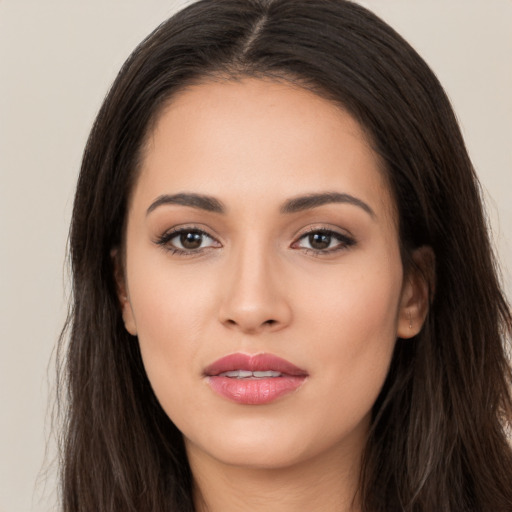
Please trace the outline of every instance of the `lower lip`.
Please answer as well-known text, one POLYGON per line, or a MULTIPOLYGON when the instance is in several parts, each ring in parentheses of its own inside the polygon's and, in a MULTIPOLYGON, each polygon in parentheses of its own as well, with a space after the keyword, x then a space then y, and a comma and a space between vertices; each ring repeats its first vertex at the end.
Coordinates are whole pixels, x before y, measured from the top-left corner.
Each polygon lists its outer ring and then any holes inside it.
POLYGON ((218 376, 210 376, 207 380, 212 389, 220 395, 236 403, 250 405, 261 405, 270 403, 279 398, 296 390, 302 385, 305 380, 306 376, 286 376, 269 378, 251 379, 241 379, 218 376))

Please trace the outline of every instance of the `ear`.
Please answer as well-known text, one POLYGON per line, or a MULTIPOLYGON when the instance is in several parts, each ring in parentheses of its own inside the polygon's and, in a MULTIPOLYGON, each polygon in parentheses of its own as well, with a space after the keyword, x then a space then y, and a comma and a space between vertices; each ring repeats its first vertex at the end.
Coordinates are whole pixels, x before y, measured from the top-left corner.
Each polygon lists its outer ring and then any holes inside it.
POLYGON ((412 255, 412 264, 404 279, 401 297, 400 307, 398 317, 397 336, 404 339, 411 338, 420 332, 426 319, 434 292, 435 274, 435 256, 431 247, 427 246, 422 246, 414 251, 412 255))
POLYGON ((121 251, 117 248, 111 251, 110 255, 111 255, 114 271, 114 276, 116 284, 117 296, 121 307, 123 320, 126 329, 131 335, 136 336, 137 332, 135 320, 126 284, 126 280, 124 270, 124 265, 122 260, 121 251))

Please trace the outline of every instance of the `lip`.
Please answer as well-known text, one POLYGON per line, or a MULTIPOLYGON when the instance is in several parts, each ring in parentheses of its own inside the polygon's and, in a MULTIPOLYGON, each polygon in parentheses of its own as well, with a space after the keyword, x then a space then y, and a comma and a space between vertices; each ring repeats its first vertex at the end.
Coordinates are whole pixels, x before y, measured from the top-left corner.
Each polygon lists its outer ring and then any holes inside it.
POLYGON ((214 392, 236 403, 248 405, 260 405, 267 404, 298 389, 305 381, 308 376, 307 372, 288 361, 272 354, 259 354, 251 355, 240 353, 236 353, 221 358, 205 368, 204 373, 207 382, 214 392), (277 377, 245 378, 235 378, 221 375, 228 371, 244 370, 253 372, 264 371, 273 371, 283 374, 277 377))

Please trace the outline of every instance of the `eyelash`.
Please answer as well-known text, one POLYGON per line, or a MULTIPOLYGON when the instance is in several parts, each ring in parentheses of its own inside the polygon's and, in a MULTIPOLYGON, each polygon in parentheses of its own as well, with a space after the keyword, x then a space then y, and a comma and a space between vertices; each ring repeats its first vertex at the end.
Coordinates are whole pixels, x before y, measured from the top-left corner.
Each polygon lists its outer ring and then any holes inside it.
POLYGON ((327 228, 312 228, 300 236, 297 241, 292 244, 292 247, 296 246, 300 241, 304 240, 313 235, 318 234, 327 236, 340 242, 333 248, 321 249, 317 249, 302 247, 303 250, 307 253, 319 257, 339 252, 348 249, 356 244, 356 240, 349 236, 327 228))
MULTIPOLYGON (((220 244, 215 239, 202 229, 192 226, 190 227, 182 227, 170 230, 161 235, 155 242, 155 243, 174 255, 183 256, 194 256, 200 254, 209 249, 219 247, 214 245, 215 243, 220 244), (171 244, 171 241, 175 238, 182 235, 192 233, 205 237, 213 241, 212 245, 195 249, 182 249, 171 244)), ((356 244, 356 240, 350 236, 325 228, 311 228, 300 236, 296 241, 292 243, 291 247, 295 249, 301 249, 308 254, 319 257, 339 252, 348 249, 356 244), (298 247, 299 242, 315 234, 327 236, 338 241, 338 245, 333 248, 320 249, 316 249, 305 247, 298 247)))
POLYGON ((194 226, 182 227, 170 230, 161 235, 156 241, 155 243, 174 255, 183 256, 192 256, 197 255, 210 248, 210 246, 196 249, 182 249, 171 245, 171 241, 175 238, 184 234, 188 234, 192 233, 200 235, 202 237, 206 237, 210 239, 214 242, 218 243, 215 239, 202 229, 194 226))

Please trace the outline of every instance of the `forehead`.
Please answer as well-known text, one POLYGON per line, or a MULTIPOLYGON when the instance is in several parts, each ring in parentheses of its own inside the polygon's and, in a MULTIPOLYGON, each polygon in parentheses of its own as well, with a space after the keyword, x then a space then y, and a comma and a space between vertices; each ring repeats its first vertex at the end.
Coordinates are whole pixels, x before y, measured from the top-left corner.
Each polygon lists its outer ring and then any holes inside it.
POLYGON ((342 188, 341 192, 370 195, 379 209, 384 210, 393 217, 395 209, 380 160, 370 146, 368 138, 357 121, 338 105, 296 85, 264 79, 249 79, 205 82, 185 89, 176 94, 158 116, 146 141, 140 173, 135 194, 145 193, 149 202, 152 195, 190 191, 227 198, 258 194, 266 202, 306 193, 342 188))

